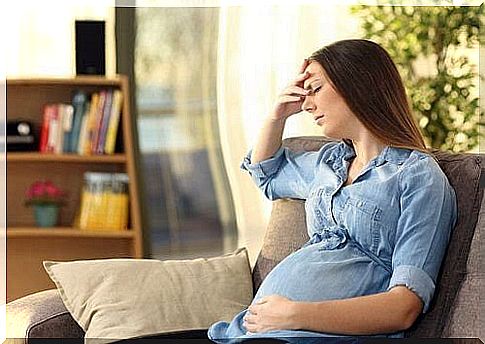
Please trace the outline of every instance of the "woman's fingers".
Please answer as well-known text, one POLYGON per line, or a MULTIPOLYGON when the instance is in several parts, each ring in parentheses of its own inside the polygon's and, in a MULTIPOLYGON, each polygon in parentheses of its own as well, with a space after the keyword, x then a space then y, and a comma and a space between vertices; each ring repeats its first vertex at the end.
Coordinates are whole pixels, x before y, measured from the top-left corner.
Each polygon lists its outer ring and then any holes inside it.
POLYGON ((310 76, 309 72, 306 71, 298 75, 297 76, 290 84, 290 85, 294 85, 298 86, 302 85, 304 80, 306 80, 310 76))
POLYGON ((307 78, 309 77, 309 73, 306 70, 306 69, 309 64, 310 63, 308 59, 304 59, 304 60, 300 68, 298 76, 297 76, 293 82, 294 85, 298 85, 307 78))
POLYGON ((302 74, 300 74, 281 92, 275 105, 274 112, 276 118, 286 118, 299 112, 301 112, 301 103, 309 93, 309 91, 302 88, 305 80, 310 77, 310 73, 305 70, 309 63, 306 59, 301 67, 302 74))
POLYGON ((289 85, 282 93, 284 95, 300 95, 305 96, 309 94, 309 90, 306 90, 298 86, 293 85, 289 85))
POLYGON ((247 334, 252 334, 257 333, 257 329, 256 325, 251 324, 249 324, 246 326, 245 327, 247 331, 247 334))
POLYGON ((292 96, 286 95, 288 96, 281 96, 279 99, 279 103, 288 103, 292 102, 303 101, 304 97, 300 96, 292 96))
POLYGON ((256 316, 250 312, 246 312, 245 316, 243 318, 243 327, 246 328, 247 331, 250 331, 255 332, 256 320, 256 316))
POLYGON ((308 65, 309 65, 309 61, 308 59, 304 59, 304 60, 300 68, 299 73, 303 73, 308 65))
POLYGON ((253 324, 257 321, 256 320, 255 316, 250 314, 251 313, 247 313, 244 317, 243 319, 244 321, 245 322, 249 324, 253 324))

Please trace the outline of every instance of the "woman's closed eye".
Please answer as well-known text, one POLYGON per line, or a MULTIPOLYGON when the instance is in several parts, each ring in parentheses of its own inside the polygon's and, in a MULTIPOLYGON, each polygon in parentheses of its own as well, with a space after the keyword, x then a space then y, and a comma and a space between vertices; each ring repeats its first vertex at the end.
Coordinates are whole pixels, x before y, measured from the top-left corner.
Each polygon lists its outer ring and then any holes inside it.
POLYGON ((317 87, 309 89, 309 93, 306 95, 313 95, 320 91, 322 87, 323 86, 317 86, 317 87))

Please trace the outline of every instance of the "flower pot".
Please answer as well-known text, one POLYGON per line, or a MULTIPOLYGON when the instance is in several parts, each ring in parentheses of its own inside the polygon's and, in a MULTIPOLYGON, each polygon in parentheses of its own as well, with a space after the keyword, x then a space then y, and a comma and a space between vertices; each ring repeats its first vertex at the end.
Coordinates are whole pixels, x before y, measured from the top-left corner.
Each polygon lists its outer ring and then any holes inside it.
POLYGON ((56 226, 58 221, 59 207, 58 205, 34 205, 34 214, 36 225, 40 227, 51 227, 56 226))

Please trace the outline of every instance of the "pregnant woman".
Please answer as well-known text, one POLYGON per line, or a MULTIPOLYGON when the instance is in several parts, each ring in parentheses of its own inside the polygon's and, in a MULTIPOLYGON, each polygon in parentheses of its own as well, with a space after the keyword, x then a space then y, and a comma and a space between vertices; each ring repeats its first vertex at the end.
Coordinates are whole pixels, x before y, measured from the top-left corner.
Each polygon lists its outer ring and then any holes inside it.
POLYGON ((456 199, 454 191, 435 159, 429 154, 409 106, 403 84, 395 65, 386 51, 375 43, 365 40, 343 40, 324 47, 305 60, 299 74, 281 94, 264 124, 256 145, 243 161, 242 168, 248 171, 256 184, 268 199, 292 198, 305 199, 306 221, 310 240, 301 248, 281 261, 265 278, 249 308, 237 314, 231 322, 217 322, 209 328, 208 337, 216 342, 263 337, 281 338, 304 337, 361 336, 375 335, 400 338, 422 312, 426 312, 433 296, 437 277, 451 231, 456 221, 456 199), (280 146, 286 118, 303 110, 311 113, 316 124, 322 128, 322 134, 337 141, 326 144, 317 152, 294 152, 280 146))

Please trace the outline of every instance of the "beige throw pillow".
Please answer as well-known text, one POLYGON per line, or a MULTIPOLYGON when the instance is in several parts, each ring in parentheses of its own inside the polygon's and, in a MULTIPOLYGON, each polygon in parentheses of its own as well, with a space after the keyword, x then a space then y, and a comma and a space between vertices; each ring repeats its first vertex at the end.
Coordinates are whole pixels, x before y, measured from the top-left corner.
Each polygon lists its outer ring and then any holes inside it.
POLYGON ((89 260, 64 262, 44 261, 44 267, 56 285, 66 307, 86 333, 85 338, 102 339, 102 343, 153 334, 194 329, 205 329, 218 320, 231 321, 234 316, 249 305, 253 297, 252 282, 247 250, 243 247, 230 254, 212 258, 202 258, 190 260, 114 259, 89 260))

